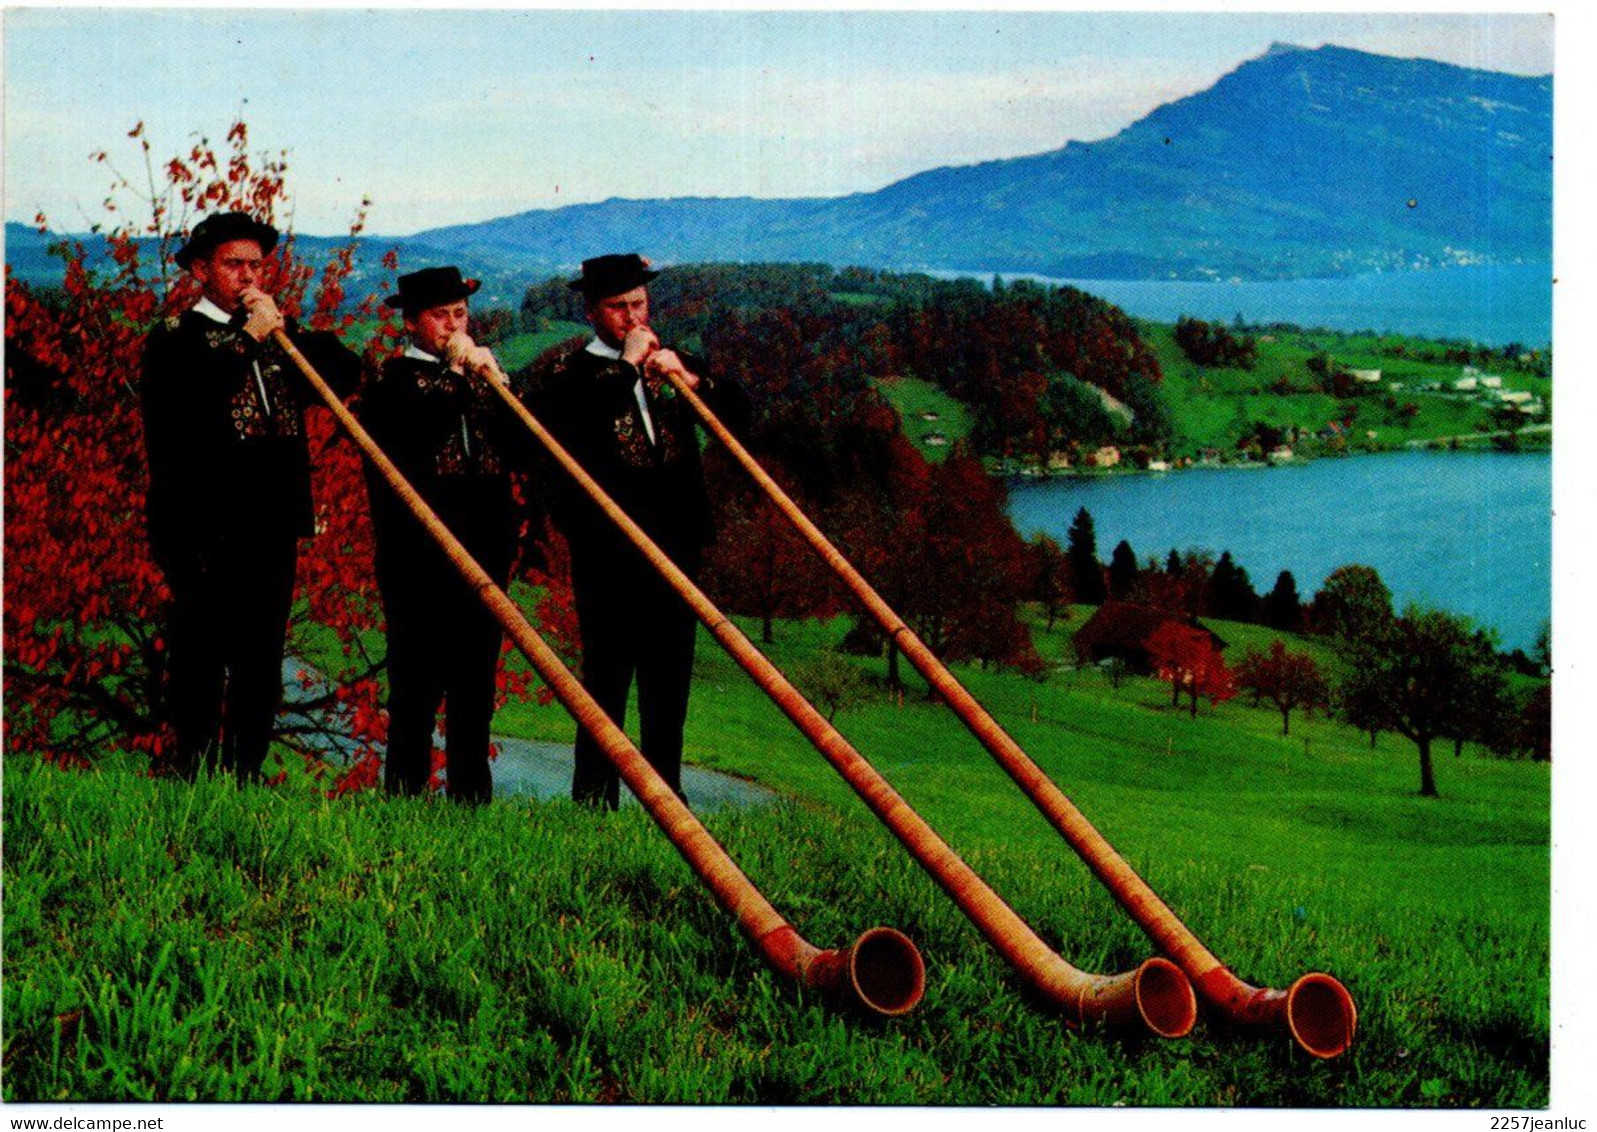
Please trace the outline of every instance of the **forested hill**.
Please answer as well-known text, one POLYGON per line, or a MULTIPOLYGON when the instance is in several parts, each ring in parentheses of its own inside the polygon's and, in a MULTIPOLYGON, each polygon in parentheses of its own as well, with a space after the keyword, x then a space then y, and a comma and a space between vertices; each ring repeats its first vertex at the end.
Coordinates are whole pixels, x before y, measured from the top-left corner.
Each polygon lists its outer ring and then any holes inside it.
POLYGON ((1319 276, 1466 263, 1548 261, 1551 253, 1551 81, 1325 46, 1314 50, 1279 45, 1189 97, 1164 105, 1111 138, 1029 157, 930 170, 870 193, 830 199, 782 200, 727 199, 623 200, 528 212, 487 222, 420 232, 415 238, 468 259, 522 257, 544 263, 575 263, 599 248, 641 248, 664 260, 797 261, 1034 273, 1082 278, 1319 276))
MULTIPOLYGON (((1298 457, 1397 447, 1474 436, 1512 446, 1543 433, 1551 416, 1550 356, 1512 344, 1500 350, 1393 335, 1347 334, 1282 325, 1211 324, 1183 317, 1174 327, 1131 319, 1118 308, 1079 289, 1019 281, 940 280, 924 275, 808 264, 674 266, 653 283, 656 321, 668 341, 701 351, 750 387, 761 413, 761 441, 782 452, 808 487, 820 491, 875 447, 871 424, 884 394, 895 412, 887 415, 934 462, 962 440, 994 470, 1191 461, 1263 461, 1288 448, 1298 457), (1485 385, 1461 380, 1465 366, 1492 376, 1485 385)), ((517 366, 550 341, 585 325, 579 298, 557 278, 530 287, 515 318, 502 318, 488 335, 517 366)))
MULTIPOLYGON (((702 352, 750 389, 760 410, 763 437, 813 487, 853 461, 847 453, 829 451, 839 431, 854 431, 872 415, 861 407, 881 379, 915 378, 934 384, 971 410, 975 448, 993 455, 1010 449, 1046 452, 1100 424, 1107 434, 1103 393, 1129 407, 1132 422, 1117 433, 1123 440, 1156 447, 1169 438, 1169 418, 1157 390, 1161 366, 1131 320, 1116 307, 1077 289, 945 279, 853 268, 785 265, 690 265, 667 270, 651 287, 656 324, 665 340, 702 352)), ((529 288, 520 314, 525 326, 584 321, 579 297, 558 278, 529 288)))

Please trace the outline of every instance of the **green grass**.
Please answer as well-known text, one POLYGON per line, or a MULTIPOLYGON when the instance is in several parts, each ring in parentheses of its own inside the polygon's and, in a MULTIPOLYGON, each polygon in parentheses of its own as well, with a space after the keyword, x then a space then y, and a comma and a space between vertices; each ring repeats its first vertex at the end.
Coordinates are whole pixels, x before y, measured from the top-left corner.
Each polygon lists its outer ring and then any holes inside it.
MULTIPOLYGON (((1137 324, 1157 356, 1165 377, 1164 391, 1174 419, 1177 438, 1174 455, 1194 455, 1205 446, 1230 451, 1238 437, 1258 420, 1278 427, 1297 426, 1313 433, 1341 415, 1340 400, 1309 388, 1314 380, 1305 365, 1309 358, 1323 349, 1342 367, 1380 369, 1384 377, 1378 391, 1351 399, 1359 406, 1351 442, 1354 448, 1391 448, 1413 440, 1436 439, 1494 429, 1487 409, 1466 400, 1415 391, 1417 386, 1431 382, 1449 383, 1460 376, 1459 365, 1393 358, 1388 352, 1398 341, 1318 332, 1279 332, 1258 338, 1258 359, 1252 370, 1197 366, 1175 345, 1173 325, 1154 323, 1137 324), (1390 381, 1400 381, 1405 388, 1394 394, 1398 405, 1411 401, 1420 411, 1406 423, 1382 403, 1390 381), (1271 387, 1283 379, 1293 391, 1280 394, 1271 387)), ((1550 382, 1522 375, 1505 378, 1505 387, 1531 389, 1545 397, 1550 382)))
POLYGON ((586 325, 572 322, 555 321, 544 331, 515 334, 492 345, 502 367, 508 372, 512 372, 529 364, 547 349, 580 334, 588 333, 589 329, 586 325))
MULTIPOLYGON (((276 790, 150 780, 116 764, 74 773, 12 757, 5 766, 6 1100, 597 1100, 729 1103, 1538 1106, 1548 1103, 1548 768, 1466 755, 1438 759, 1442 799, 1419 799, 1413 746, 1385 735, 1377 748, 1339 723, 1296 717, 1285 740, 1276 713, 1235 701, 1189 716, 1170 709, 1164 684, 1132 678, 1115 690, 1098 670, 1057 671, 1042 683, 964 666, 957 673, 1196 932, 1244 979, 1276 986, 1314 968, 1341 976, 1360 1005, 1360 1038, 1344 1059, 1314 1064, 1283 1042, 1203 1024, 1189 1040, 1155 1043, 1073 1031, 1023 992, 1018 979, 730 661, 701 641, 687 758, 761 780, 793 796, 794 805, 705 818, 745 871, 812 942, 836 947, 878 922, 908 931, 928 959, 928 999, 910 1018, 882 1023, 839 1010, 773 975, 641 812, 594 816, 568 804, 503 800, 479 812, 373 795, 328 802, 299 774, 276 790)), ((1150 953, 1148 943, 946 710, 924 700, 915 677, 902 707, 887 697, 839 716, 839 726, 908 799, 1066 959, 1087 970, 1126 970, 1150 953)), ((787 668, 835 641, 843 624, 781 624, 770 654, 787 668)), ((572 735, 562 711, 520 705, 500 713, 496 729, 550 739, 572 735)), ((1038 644, 1057 658, 1081 609, 1038 644)))
POLYGON ((937 462, 942 460, 955 443, 968 437, 972 426, 969 408, 931 382, 915 378, 893 377, 877 379, 876 384, 900 416, 902 430, 927 460, 937 462), (946 440, 946 446, 927 445, 927 437, 940 433, 946 440), (937 419, 929 421, 922 418, 925 413, 936 413, 937 419))

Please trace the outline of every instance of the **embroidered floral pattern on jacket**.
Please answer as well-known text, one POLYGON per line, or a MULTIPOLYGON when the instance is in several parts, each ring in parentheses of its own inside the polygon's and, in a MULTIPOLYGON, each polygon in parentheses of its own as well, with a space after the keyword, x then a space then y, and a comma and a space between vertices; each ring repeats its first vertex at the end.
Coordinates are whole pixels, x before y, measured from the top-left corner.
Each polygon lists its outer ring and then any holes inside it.
MULTIPOLYGON (((440 476, 477 475, 498 475, 506 471, 486 424, 483 392, 467 381, 465 386, 469 399, 462 407, 440 446, 433 453, 435 472, 440 476)), ((438 368, 423 368, 416 372, 415 378, 418 391, 425 395, 448 394, 458 392, 464 379, 450 370, 438 368)))
MULTIPOLYGON (((245 441, 274 437, 299 437, 302 432, 302 418, 289 388, 284 361, 270 354, 265 354, 250 360, 243 369, 241 383, 230 396, 230 417, 237 436, 245 441), (263 389, 267 403, 261 402, 263 389)), ((235 340, 242 338, 240 334, 232 333, 231 338, 235 340)))
POLYGON ((635 408, 629 407, 614 420, 614 428, 619 454, 623 462, 632 467, 650 467, 655 463, 652 448, 635 408))

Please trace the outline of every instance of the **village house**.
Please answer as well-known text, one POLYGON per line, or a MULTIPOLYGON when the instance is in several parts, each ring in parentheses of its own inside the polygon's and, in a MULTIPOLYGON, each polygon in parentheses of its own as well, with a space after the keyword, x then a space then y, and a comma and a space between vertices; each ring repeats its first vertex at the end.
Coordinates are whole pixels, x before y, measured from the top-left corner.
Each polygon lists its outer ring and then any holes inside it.
POLYGON ((1115 466, 1120 462, 1121 456, 1119 449, 1111 445, 1107 445, 1100 448, 1088 456, 1086 461, 1089 465, 1104 468, 1110 468, 1115 466))
POLYGON ((1382 377, 1382 371, 1378 369, 1349 369, 1348 373, 1356 382, 1368 384, 1378 383, 1382 377))
POLYGON ((1073 636, 1073 646, 1080 664, 1096 664, 1115 658, 1122 659, 1133 673, 1148 675, 1154 669, 1147 645, 1161 626, 1173 622, 1200 630, 1207 635, 1218 652, 1226 647, 1225 641, 1199 622, 1196 616, 1188 613, 1110 599, 1105 601, 1073 636))

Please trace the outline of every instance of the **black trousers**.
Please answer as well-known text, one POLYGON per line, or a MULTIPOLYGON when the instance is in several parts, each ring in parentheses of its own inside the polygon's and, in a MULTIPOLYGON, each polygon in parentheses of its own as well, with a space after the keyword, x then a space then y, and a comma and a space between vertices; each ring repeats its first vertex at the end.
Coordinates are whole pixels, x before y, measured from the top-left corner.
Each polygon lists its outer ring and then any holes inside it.
POLYGON ((389 731, 385 762, 385 787, 390 793, 415 795, 424 792, 430 777, 433 731, 440 706, 445 714, 447 792, 452 801, 483 803, 491 799, 490 730, 495 694, 495 677, 502 641, 502 628, 458 578, 428 571, 425 577, 389 579, 382 592, 388 626, 387 641, 389 731))
POLYGON ((202 765, 225 768, 244 780, 258 779, 268 750, 274 719, 282 697, 282 668, 296 565, 296 540, 291 533, 236 538, 215 551, 163 564, 172 599, 169 609, 169 710, 177 741, 176 770, 191 779, 202 765))
MULTIPOLYGON (((591 561, 573 558, 573 586, 582 646, 582 684, 617 725, 624 728, 628 691, 637 676, 640 747, 643 755, 671 788, 681 795, 681 760, 697 626, 695 614, 635 552, 591 561)), ((586 729, 579 730, 575 746, 573 799, 614 809, 619 804, 619 773, 586 729)), ((698 555, 689 555, 685 564, 679 556, 678 563, 692 578, 698 569, 698 555)))

